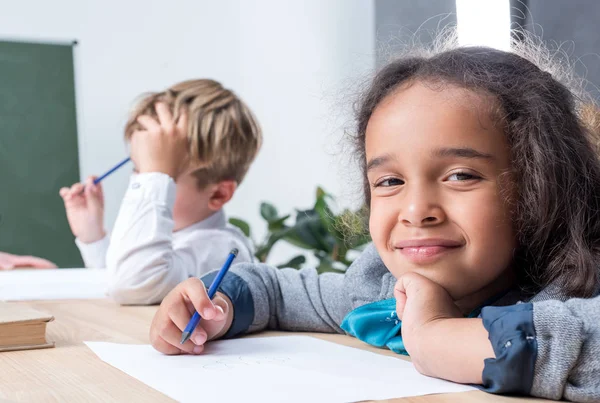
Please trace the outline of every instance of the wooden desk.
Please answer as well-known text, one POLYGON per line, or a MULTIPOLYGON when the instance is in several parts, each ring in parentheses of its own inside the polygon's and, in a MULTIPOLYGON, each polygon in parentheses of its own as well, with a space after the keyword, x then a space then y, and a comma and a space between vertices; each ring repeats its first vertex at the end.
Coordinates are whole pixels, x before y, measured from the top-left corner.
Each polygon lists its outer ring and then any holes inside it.
MULTIPOLYGON (((26 304, 54 315, 55 321, 48 325, 48 339, 56 342, 56 348, 37 350, 8 352, 0 353, 0 401, 53 402, 174 402, 170 398, 103 362, 81 342, 86 341, 102 341, 124 343, 149 343, 148 334, 151 320, 157 307, 121 307, 107 300, 69 300, 65 301, 33 301, 26 304)), ((475 391, 463 393, 424 396, 390 400, 394 402, 415 403, 461 403, 524 402, 541 400, 502 397, 475 391)), ((398 356, 386 350, 376 349, 348 336, 336 335, 308 334, 322 339, 387 355, 398 356)), ((277 332, 269 332, 260 335, 277 335, 277 332)))

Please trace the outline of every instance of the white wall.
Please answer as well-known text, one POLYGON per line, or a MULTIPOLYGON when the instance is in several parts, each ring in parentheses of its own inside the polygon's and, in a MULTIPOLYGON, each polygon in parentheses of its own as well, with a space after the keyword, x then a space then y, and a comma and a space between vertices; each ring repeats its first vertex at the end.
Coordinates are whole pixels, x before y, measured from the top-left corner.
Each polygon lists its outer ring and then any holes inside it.
MULTIPOLYGON (((76 87, 80 166, 82 177, 103 172, 126 155, 126 147, 122 139, 122 128, 133 99, 144 91, 162 89, 180 80, 196 77, 209 77, 220 81, 240 94, 255 112, 264 130, 264 147, 234 199, 226 209, 229 215, 248 219, 259 236, 265 232, 258 211, 259 201, 271 201, 283 212, 311 206, 316 185, 320 184, 334 194, 343 195, 344 183, 340 178, 330 147, 340 136, 339 117, 332 101, 336 101, 339 88, 374 67, 374 6, 372 1, 316 0, 285 1, 269 0, 201 0, 177 1, 137 0, 133 1, 22 0, 10 2, 3 0, 0 12, 0 40, 17 39, 43 41, 79 41, 75 53, 76 87)), ((112 227, 130 170, 124 169, 104 181, 107 228, 112 227)), ((277 250, 273 259, 279 262, 287 257, 288 251, 277 250)))

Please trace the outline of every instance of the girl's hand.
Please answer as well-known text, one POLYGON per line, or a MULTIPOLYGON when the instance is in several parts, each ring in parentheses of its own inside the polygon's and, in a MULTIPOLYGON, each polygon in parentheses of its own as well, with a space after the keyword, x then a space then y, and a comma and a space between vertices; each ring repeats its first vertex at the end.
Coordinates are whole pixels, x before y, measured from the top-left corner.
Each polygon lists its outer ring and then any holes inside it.
POLYGON ((466 319, 445 289, 436 283, 416 273, 407 273, 398 279, 394 292, 397 301, 396 306, 398 316, 402 321, 401 331, 405 347, 418 371, 426 375, 463 383, 481 384, 485 358, 494 357, 494 353, 481 319, 466 319))
POLYGON ((92 243, 100 240, 106 236, 103 223, 104 213, 104 198, 101 184, 94 185, 94 176, 87 177, 86 184, 76 183, 69 188, 67 187, 61 188, 59 192, 64 202, 67 218, 72 232, 78 239, 84 243, 92 243))
POLYGON ((153 319, 150 330, 150 340, 153 347, 160 352, 171 355, 178 354, 200 354, 203 350, 206 342, 223 336, 229 329, 233 320, 233 308, 229 298, 218 292, 212 301, 208 297, 207 291, 202 281, 197 278, 189 278, 173 289, 163 300, 153 319), (182 333, 196 309, 202 318, 189 340, 182 345, 180 344, 182 333))

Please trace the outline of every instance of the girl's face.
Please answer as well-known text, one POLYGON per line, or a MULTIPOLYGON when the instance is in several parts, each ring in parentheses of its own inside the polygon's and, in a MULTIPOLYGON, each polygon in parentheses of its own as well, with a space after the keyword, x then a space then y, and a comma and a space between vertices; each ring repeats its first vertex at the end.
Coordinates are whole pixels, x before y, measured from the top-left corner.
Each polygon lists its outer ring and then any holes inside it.
POLYGON ((367 174, 371 190, 370 231, 375 245, 386 266, 396 278, 407 272, 416 272, 443 286, 456 301, 470 301, 476 305, 508 285, 511 262, 516 243, 506 196, 510 194, 509 165, 509 153, 504 134, 492 121, 481 105, 485 105, 485 98, 448 85, 443 91, 435 91, 418 82, 407 88, 398 90, 380 103, 371 116, 366 131, 366 152, 367 174))

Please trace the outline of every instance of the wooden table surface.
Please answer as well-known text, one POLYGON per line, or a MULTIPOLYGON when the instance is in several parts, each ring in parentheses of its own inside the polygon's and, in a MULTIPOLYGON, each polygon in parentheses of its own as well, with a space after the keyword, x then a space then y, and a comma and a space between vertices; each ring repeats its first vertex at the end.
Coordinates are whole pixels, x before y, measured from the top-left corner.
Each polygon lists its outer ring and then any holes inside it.
MULTIPOLYGON (((108 300, 56 300, 52 301, 30 301, 25 304, 54 315, 55 320, 48 324, 47 339, 56 343, 56 348, 0 353, 0 402, 173 402, 170 398, 102 361, 85 345, 82 341, 98 341, 145 344, 149 343, 148 332, 152 317, 158 307, 121 307, 108 300)), ((477 391, 471 392, 423 396, 389 400, 389 402, 420 403, 443 403, 542 402, 537 399, 514 398, 492 395, 477 391)), ((371 347, 351 337, 340 335, 305 334, 333 342, 382 354, 399 357, 391 352, 371 347)), ((261 336, 282 334, 277 332, 265 332, 261 336)))

